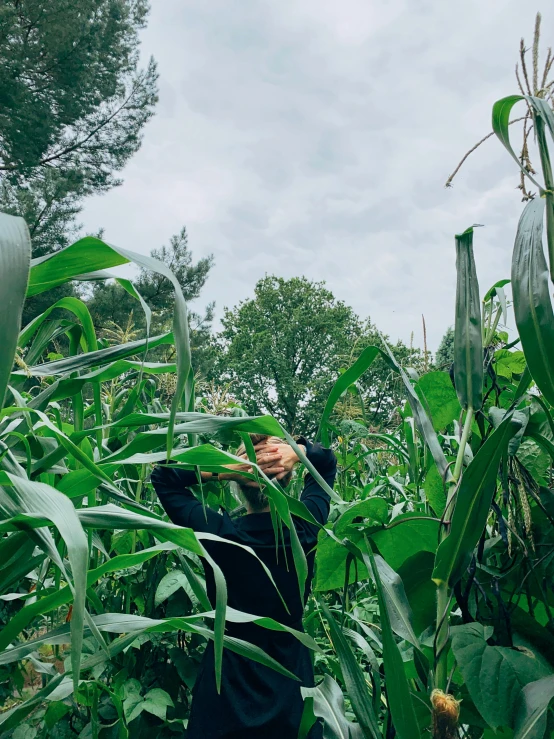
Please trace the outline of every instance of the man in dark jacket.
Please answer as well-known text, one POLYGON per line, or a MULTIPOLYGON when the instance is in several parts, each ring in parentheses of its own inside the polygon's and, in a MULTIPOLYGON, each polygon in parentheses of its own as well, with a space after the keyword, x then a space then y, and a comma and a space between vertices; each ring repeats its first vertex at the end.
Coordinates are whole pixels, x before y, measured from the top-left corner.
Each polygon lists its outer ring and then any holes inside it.
MULTIPOLYGON (((160 466, 154 469, 152 481, 163 506, 173 523, 249 546, 269 569, 288 608, 288 613, 259 561, 243 549, 220 542, 204 541, 204 546, 223 571, 227 582, 229 606, 246 613, 272 618, 297 630, 302 630, 302 617, 313 574, 318 527, 299 518, 292 519, 307 558, 308 574, 304 599, 300 598, 297 576, 293 562, 288 531, 284 532, 284 546, 277 547, 267 498, 257 483, 245 480, 238 472, 249 469, 246 464, 230 466, 230 472, 218 477, 238 481, 248 515, 231 519, 226 512, 220 514, 204 506, 188 488, 197 482, 195 472, 160 466)), ((299 683, 272 669, 226 649, 223 656, 221 694, 216 694, 213 643, 208 644, 194 689, 187 739, 297 739, 303 708, 300 686, 310 687, 315 685, 310 650, 291 634, 267 630, 254 624, 227 623, 227 634, 255 644, 300 679, 299 683)), ((299 460, 291 446, 274 437, 253 437, 258 464, 267 476, 286 483, 299 460)), ((305 479, 301 500, 319 524, 325 524, 329 513, 329 496, 309 473, 305 479)), ((336 473, 336 459, 333 451, 299 438, 309 460, 329 486, 333 486, 336 473)), ((215 604, 215 584, 211 567, 205 566, 207 593, 211 603, 215 604)), ((319 723, 309 733, 309 739, 318 739, 323 735, 319 723)), ((202 478, 208 480, 212 475, 202 471, 202 478)))

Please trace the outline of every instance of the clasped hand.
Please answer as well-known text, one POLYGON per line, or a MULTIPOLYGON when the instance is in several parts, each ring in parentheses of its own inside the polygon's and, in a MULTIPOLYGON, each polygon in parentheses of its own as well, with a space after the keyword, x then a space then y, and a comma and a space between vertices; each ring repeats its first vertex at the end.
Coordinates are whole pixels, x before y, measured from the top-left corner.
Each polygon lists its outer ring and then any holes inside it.
MULTIPOLYGON (((256 463, 262 472, 267 476, 275 479, 280 480, 290 473, 296 463, 300 461, 296 453, 291 446, 285 443, 276 443, 271 440, 264 440, 254 447, 256 454, 256 463)), ((244 464, 226 465, 229 472, 219 474, 219 479, 234 480, 241 480, 247 484, 252 484, 257 485, 257 483, 245 480, 244 476, 237 473, 244 472, 253 473, 253 467, 246 454, 240 456, 246 460, 244 464)))

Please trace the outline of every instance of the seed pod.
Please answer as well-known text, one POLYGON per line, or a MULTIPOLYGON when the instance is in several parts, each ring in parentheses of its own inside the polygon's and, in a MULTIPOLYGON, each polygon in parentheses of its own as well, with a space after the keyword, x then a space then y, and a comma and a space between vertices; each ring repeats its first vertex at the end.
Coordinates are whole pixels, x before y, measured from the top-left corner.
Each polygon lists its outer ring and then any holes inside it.
POLYGON ((457 279, 454 350, 454 368, 455 386, 460 403, 464 409, 471 408, 475 411, 481 409, 483 396, 483 346, 479 289, 473 252, 473 228, 469 228, 463 233, 456 236, 456 257, 457 279))

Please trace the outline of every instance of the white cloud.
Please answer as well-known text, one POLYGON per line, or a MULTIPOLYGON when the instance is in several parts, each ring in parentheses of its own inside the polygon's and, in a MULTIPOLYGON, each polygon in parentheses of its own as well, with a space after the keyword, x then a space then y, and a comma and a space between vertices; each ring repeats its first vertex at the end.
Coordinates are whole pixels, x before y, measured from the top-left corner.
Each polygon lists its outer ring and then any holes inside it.
MULTIPOLYGON (((492 102, 515 89, 513 71, 520 35, 531 38, 535 13, 517 0, 465 1, 460 3, 365 0, 241 0, 240 4, 217 0, 202 5, 192 0, 155 0, 149 27, 144 34, 143 51, 158 58, 161 76, 159 111, 147 129, 143 146, 124 172, 124 186, 88 203, 82 218, 89 231, 105 226, 107 240, 144 252, 163 243, 185 223, 195 257, 214 252, 216 264, 200 301, 216 300, 218 312, 251 295, 256 281, 267 272, 327 281, 331 291, 392 336, 421 343, 421 313, 425 315, 431 347, 435 348, 452 319, 455 283, 453 235, 474 222, 487 224, 476 236, 476 258, 482 290, 509 273, 514 230, 520 210, 515 167, 494 139, 471 158, 450 191, 443 183, 465 150, 489 130, 492 102)), ((545 46, 552 38, 549 15, 543 19, 545 46)))

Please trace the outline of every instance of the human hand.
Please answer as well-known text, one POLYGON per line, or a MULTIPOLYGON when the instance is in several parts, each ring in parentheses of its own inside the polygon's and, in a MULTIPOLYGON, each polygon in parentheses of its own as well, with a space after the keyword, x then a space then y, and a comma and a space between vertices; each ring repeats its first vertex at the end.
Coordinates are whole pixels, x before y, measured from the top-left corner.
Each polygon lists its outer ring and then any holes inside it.
MULTIPOLYGON (((284 467, 280 464, 281 454, 279 445, 271 444, 264 444, 264 449, 258 449, 263 445, 258 445, 254 448, 257 453, 256 458, 256 462, 259 468, 267 475, 276 475, 284 472, 284 467)), ((219 474, 219 479, 230 480, 242 480, 244 484, 257 485, 255 482, 245 479, 241 472, 253 473, 253 468, 246 454, 240 456, 245 459, 245 463, 240 464, 226 465, 229 472, 219 474)))
MULTIPOLYGON (((277 445, 273 445, 270 440, 265 440, 255 447, 257 454, 257 463, 261 466, 264 461, 265 455, 269 452, 269 448, 273 449, 277 449, 281 459, 276 463, 272 469, 264 469, 265 474, 272 474, 278 480, 282 479, 291 472, 295 464, 300 461, 295 451, 289 444, 281 443, 277 445), (280 470, 277 469, 280 466, 280 470)), ((299 445, 302 450, 305 451, 304 445, 299 445)))

